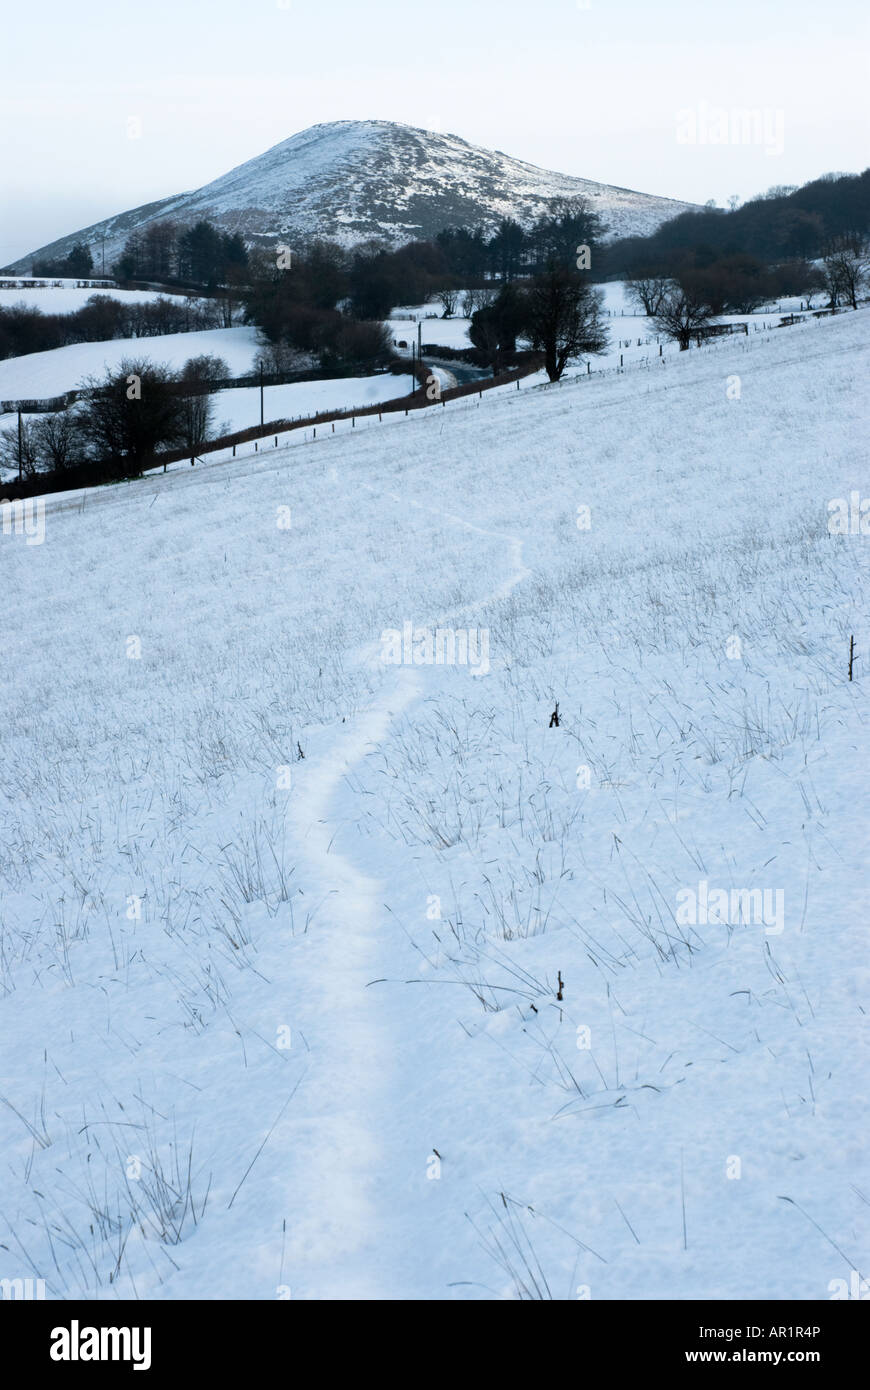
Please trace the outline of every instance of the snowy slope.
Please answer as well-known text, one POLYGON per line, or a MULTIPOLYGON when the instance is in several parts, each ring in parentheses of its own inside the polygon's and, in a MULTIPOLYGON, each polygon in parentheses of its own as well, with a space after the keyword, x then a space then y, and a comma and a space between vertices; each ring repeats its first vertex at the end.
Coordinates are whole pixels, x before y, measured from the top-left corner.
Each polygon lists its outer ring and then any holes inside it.
POLYGON ((53 259, 67 254, 77 240, 96 248, 105 236, 106 265, 112 265, 132 230, 169 217, 189 225, 203 217, 252 241, 300 240, 318 236, 351 245, 374 237, 397 245, 419 236, 432 236, 445 227, 483 225, 491 229, 503 217, 512 216, 526 224, 542 212, 553 199, 584 195, 615 235, 646 234, 693 205, 543 169, 473 145, 460 138, 384 121, 343 121, 316 125, 295 135, 199 189, 134 209, 64 237, 21 258, 10 269, 25 269, 36 259, 53 259))
MULTIPOLYGON (((312 416, 322 412, 364 407, 391 400, 411 389, 413 379, 386 373, 364 377, 338 378, 271 386, 264 388, 264 417, 266 421, 289 420, 312 416)), ((246 429, 260 423, 260 398, 259 387, 229 389, 214 393, 214 420, 227 423, 227 432, 246 429)))
POLYGON ((158 336, 75 344, 0 361, 0 400, 47 398, 77 387, 85 376, 101 376, 106 368, 114 368, 124 359, 143 358, 177 368, 193 357, 205 354, 218 356, 226 362, 232 375, 243 375, 251 370, 258 348, 257 329, 249 326, 204 330, 158 336))
POLYGON ((141 304, 162 297, 178 303, 185 302, 181 296, 161 295, 159 291, 145 290, 125 290, 118 288, 78 288, 73 281, 60 285, 49 284, 44 287, 31 286, 25 281, 16 288, 0 288, 0 307, 5 308, 22 304, 28 308, 35 308, 46 314, 71 314, 84 307, 88 300, 95 296, 108 296, 127 304, 141 304))
POLYGON ((47 502, 45 544, 0 536, 18 619, 4 634, 10 723, 0 775, 3 964, 0 1277, 44 1276, 49 1296, 263 1298, 828 1298, 830 1281, 870 1271, 867 1124, 867 537, 828 534, 828 501, 870 488, 864 452, 868 314, 862 312, 562 385, 511 391, 297 442, 291 448, 47 502), (490 671, 382 662, 381 633, 440 622, 489 631, 490 671), (771 923, 677 922, 677 900, 700 885, 784 893, 782 931, 771 923), (845 678, 849 634, 859 643, 855 681, 845 678))

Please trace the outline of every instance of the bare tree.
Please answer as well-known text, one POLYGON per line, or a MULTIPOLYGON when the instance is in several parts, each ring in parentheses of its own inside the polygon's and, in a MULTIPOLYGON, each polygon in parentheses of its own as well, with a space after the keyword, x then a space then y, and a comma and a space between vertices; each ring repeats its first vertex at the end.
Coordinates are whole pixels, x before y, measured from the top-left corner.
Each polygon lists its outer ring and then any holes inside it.
POLYGON ((547 374, 551 382, 560 379, 569 360, 585 353, 599 354, 606 348, 608 336, 601 317, 602 295, 589 287, 579 272, 560 266, 553 266, 535 279, 523 295, 525 330, 533 348, 543 352, 547 374))
POLYGON ((187 360, 179 377, 181 388, 180 415, 180 442, 192 457, 212 435, 214 420, 214 397, 210 392, 214 391, 216 383, 230 376, 229 369, 225 361, 214 356, 203 355, 187 360))
POLYGON ((264 341, 256 354, 253 365, 255 371, 261 371, 266 375, 280 375, 311 370, 317 363, 316 355, 313 351, 299 349, 282 340, 272 343, 264 341))
POLYGON ((630 299, 637 305, 641 307, 646 315, 651 318, 657 313, 672 283, 666 277, 658 276, 639 276, 626 281, 630 299))
POLYGON ((680 350, 687 350, 692 336, 700 328, 709 324, 715 317, 706 301, 693 291, 674 284, 665 294, 652 320, 658 330, 679 343, 680 350))
POLYGON ((22 478, 32 478, 37 471, 38 455, 36 433, 33 421, 22 418, 19 426, 18 422, 2 431, 0 438, 3 444, 2 456, 8 467, 16 468, 22 478))
POLYGON ((458 288, 445 285, 436 292, 436 300, 443 309, 442 318, 447 319, 455 315, 459 302, 459 292, 458 288))
POLYGON ((490 288, 476 288, 472 287, 464 291, 462 295, 462 304, 463 316, 470 319, 478 309, 487 307, 493 302, 497 295, 497 291, 490 288))
POLYGON ((36 447, 42 462, 48 465, 52 471, 63 471, 78 462, 81 456, 81 437, 78 418, 74 410, 66 410, 41 416, 34 424, 34 431, 36 447))
POLYGON ((846 236, 835 239, 823 260, 825 283, 831 306, 836 307, 842 299, 857 311, 858 306, 857 297, 859 292, 866 285, 870 271, 870 243, 857 236, 846 236))

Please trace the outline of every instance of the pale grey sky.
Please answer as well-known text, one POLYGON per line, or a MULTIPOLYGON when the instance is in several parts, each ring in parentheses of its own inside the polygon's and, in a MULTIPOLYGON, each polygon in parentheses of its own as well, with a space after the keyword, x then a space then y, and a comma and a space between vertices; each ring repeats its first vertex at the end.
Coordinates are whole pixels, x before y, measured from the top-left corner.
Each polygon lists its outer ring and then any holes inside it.
POLYGON ((734 0, 726 6, 683 0, 442 0, 427 6, 396 0, 118 0, 42 0, 37 10, 19 4, 4 17, 0 139, 3 200, 0 215, 0 264, 89 223, 139 204, 199 186, 311 124, 340 119, 387 119, 443 130, 551 169, 693 201, 751 195, 776 183, 799 183, 828 170, 860 171, 868 162, 868 8, 864 0, 734 0), (713 144, 685 139, 687 110, 698 114, 698 132, 717 111, 758 110, 768 120, 764 139, 713 144), (141 139, 128 139, 128 118, 141 120, 141 139))

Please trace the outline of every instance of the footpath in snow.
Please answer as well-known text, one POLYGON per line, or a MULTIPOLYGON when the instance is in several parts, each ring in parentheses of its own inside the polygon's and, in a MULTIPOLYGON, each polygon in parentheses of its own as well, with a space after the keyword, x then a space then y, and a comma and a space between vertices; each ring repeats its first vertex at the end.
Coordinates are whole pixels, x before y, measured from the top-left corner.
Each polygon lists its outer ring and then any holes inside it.
POLYGON ((620 374, 510 393, 88 495, 85 506, 48 507, 44 545, 2 540, 22 619, 6 636, 13 727, 3 768, 3 1036, 17 1040, 3 1061, 3 1276, 45 1277, 50 1297, 829 1298, 831 1281, 868 1271, 868 1173, 861 1137, 866 1104, 866 708, 866 537, 830 533, 830 502, 870 490, 862 455, 865 313, 620 374), (381 661, 383 633, 411 626, 487 635, 487 668, 381 661), (850 634, 860 649, 855 681, 845 670, 850 634))

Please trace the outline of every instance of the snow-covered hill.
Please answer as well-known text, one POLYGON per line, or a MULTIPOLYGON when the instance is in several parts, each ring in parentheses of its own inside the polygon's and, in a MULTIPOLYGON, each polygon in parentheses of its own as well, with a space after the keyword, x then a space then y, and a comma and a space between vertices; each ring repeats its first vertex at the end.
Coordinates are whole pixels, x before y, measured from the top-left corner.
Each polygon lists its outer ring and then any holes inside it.
POLYGON ((867 493, 867 311, 649 359, 629 370, 459 401, 409 417, 366 418, 277 449, 46 502, 44 543, 0 535, 15 620, 4 633, 7 723, 0 773, 0 1040, 0 1278, 44 1277, 48 1298, 829 1299, 832 1283, 870 1267, 867 1124, 867 536, 829 532, 830 501, 867 493), (478 665, 385 662, 384 633, 409 625, 474 633, 478 665), (707 889, 760 896, 746 920, 710 916, 707 889), (850 634, 859 647, 854 682, 846 674, 850 634))
POLYGON ((317 125, 293 136, 197 190, 136 208, 64 237, 16 261, 11 269, 26 270, 35 259, 55 259, 68 254, 76 240, 88 244, 101 265, 105 237, 105 265, 112 265, 130 232, 170 216, 189 225, 203 217, 256 243, 322 237, 350 245, 375 237, 394 245, 453 226, 493 226, 506 215, 529 223, 555 199, 584 194, 614 235, 645 234, 693 205, 546 170, 471 144, 460 138, 385 121, 344 121, 317 125))

